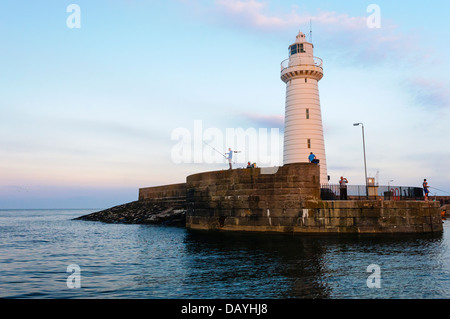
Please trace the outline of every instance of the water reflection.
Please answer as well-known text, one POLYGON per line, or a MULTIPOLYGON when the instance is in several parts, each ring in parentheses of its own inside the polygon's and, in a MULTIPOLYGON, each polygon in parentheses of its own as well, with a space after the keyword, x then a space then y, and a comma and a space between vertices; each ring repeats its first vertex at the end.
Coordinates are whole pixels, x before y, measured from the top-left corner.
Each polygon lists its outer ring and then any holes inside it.
POLYGON ((188 269, 188 284, 196 283, 199 295, 209 294, 210 298, 334 298, 381 298, 388 296, 402 299, 405 286, 409 285, 407 293, 411 294, 417 289, 421 290, 424 283, 417 279, 418 268, 424 270, 437 265, 442 254, 443 234, 399 235, 373 235, 310 236, 266 234, 187 231, 185 239, 186 251, 189 256, 185 261, 184 267, 188 269), (390 291, 368 289, 366 283, 368 275, 366 266, 376 263, 383 269, 384 285, 390 291), (397 282, 403 279, 403 284, 397 282))
POLYGON ((243 298, 450 298, 450 240, 448 226, 444 223, 444 233, 435 235, 391 236, 370 235, 332 236, 312 236, 191 231, 182 228, 135 225, 107 224, 96 222, 72 221, 77 212, 42 211, 2 211, 0 217, 3 226, 0 235, 0 297, 19 298, 243 298), (82 289, 68 289, 66 267, 74 262, 82 268, 82 289), (369 289, 366 284, 367 274, 366 269, 369 264, 378 264, 381 268, 382 289, 369 289))

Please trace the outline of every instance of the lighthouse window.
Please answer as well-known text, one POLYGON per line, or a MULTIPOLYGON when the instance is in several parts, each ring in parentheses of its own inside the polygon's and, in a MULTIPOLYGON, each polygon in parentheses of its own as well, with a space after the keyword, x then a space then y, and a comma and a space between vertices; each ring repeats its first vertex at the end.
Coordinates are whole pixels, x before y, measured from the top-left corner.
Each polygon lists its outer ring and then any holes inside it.
POLYGON ((309 109, 306 109, 306 119, 309 119, 310 118, 309 109))
POLYGON ((298 51, 302 53, 305 53, 304 46, 302 42, 300 45, 299 43, 299 50, 298 51))
POLYGON ((311 147, 311 139, 307 139, 307 148, 310 149, 311 147))
POLYGON ((304 44, 302 43, 298 44, 294 44, 290 46, 290 55, 293 55, 299 53, 305 53, 306 51, 304 49, 304 44))
POLYGON ((291 51, 291 55, 297 54, 298 50, 298 48, 296 44, 295 44, 290 47, 291 51))

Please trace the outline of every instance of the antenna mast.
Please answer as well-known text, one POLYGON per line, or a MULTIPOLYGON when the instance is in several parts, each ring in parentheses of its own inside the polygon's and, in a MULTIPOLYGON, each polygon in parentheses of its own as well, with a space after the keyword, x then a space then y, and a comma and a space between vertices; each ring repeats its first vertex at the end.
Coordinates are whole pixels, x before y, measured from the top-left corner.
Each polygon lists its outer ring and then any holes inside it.
POLYGON ((310 40, 309 38, 311 44, 312 42, 312 19, 310 19, 310 40))

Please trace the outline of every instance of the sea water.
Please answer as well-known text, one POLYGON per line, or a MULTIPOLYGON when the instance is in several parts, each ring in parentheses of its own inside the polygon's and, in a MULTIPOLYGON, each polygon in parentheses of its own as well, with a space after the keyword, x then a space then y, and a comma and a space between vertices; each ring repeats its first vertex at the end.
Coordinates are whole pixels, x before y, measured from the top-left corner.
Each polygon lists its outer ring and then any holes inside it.
POLYGON ((450 238, 448 222, 444 222, 444 232, 436 234, 394 235, 327 235, 321 236, 190 231, 184 228, 143 225, 109 224, 98 222, 72 220, 95 210, 0 210, 0 298, 148 298, 181 299, 199 298, 244 299, 324 298, 328 299, 389 298, 413 299, 450 298, 450 238))

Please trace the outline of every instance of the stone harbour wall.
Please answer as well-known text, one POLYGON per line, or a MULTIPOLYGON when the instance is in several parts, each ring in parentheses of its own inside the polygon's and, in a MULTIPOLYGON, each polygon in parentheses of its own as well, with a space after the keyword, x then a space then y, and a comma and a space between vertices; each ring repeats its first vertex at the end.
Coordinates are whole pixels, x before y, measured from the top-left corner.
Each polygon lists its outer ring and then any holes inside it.
POLYGON ((434 232, 442 231, 442 221, 438 203, 434 202, 368 200, 348 201, 320 201, 319 169, 317 165, 306 163, 284 165, 272 174, 266 174, 259 169, 237 170, 196 174, 187 177, 187 198, 186 227, 193 229, 212 230, 299 233, 401 233, 434 232))
POLYGON ((320 195, 319 166, 305 163, 287 165, 277 168, 273 171, 267 171, 260 168, 201 173, 193 175, 187 177, 187 228, 214 229, 231 229, 225 226, 235 225, 240 229, 244 226, 265 226, 265 222, 272 216, 289 216, 296 213, 302 202, 309 199, 318 199, 320 195))
POLYGON ((233 231, 275 232, 294 233, 417 233, 442 232, 443 226, 438 203, 433 202, 381 201, 306 201, 300 206, 281 212, 267 208, 266 214, 250 210, 244 214, 227 214, 204 216, 194 215, 187 215, 186 226, 190 228, 208 230, 215 229, 233 231))
POLYGON ((160 186, 141 188, 139 190, 138 201, 146 200, 151 200, 174 201, 179 201, 179 200, 184 202, 186 199, 186 183, 180 183, 178 184, 173 184, 160 186))

